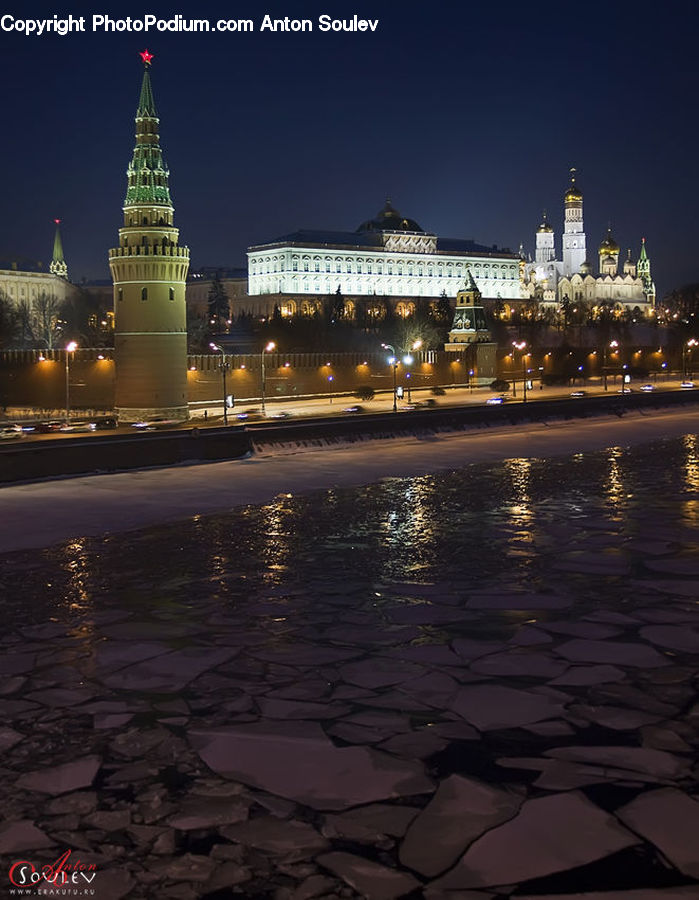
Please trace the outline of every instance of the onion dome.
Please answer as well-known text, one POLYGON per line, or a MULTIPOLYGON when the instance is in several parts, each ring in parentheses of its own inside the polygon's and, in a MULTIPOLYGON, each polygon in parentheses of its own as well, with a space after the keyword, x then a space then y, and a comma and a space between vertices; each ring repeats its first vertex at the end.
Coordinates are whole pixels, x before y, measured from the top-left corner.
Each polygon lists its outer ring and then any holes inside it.
POLYGON ((599 250, 599 254, 605 256, 618 256, 620 248, 614 239, 611 232, 611 227, 608 227, 607 233, 600 245, 599 250))
POLYGON ((552 233, 553 229, 547 220, 547 215, 545 211, 543 214, 542 221, 537 230, 538 233, 552 233))
POLYGON ((576 169, 572 168, 570 171, 571 177, 571 183, 564 196, 565 202, 582 202, 583 197, 582 192, 576 183, 576 169))
POLYGON ((391 204, 390 199, 387 199, 383 208, 375 218, 366 221, 361 224, 356 232, 379 231, 392 231, 423 232, 423 230, 417 222, 411 219, 404 218, 391 204))

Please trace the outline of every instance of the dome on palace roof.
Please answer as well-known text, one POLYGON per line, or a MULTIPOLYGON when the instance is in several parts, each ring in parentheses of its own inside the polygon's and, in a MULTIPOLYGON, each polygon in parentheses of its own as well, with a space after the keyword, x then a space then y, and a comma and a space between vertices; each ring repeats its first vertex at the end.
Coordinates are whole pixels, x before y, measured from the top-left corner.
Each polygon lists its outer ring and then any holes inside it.
POLYGON ((618 244, 614 239, 611 232, 611 227, 609 227, 606 235, 599 247, 599 253, 602 255, 618 255, 620 249, 618 244))
POLYGON ((391 204, 388 198, 383 208, 375 218, 366 221, 361 224, 356 232, 379 231, 395 231, 422 232, 423 230, 417 222, 411 219, 404 218, 391 204))

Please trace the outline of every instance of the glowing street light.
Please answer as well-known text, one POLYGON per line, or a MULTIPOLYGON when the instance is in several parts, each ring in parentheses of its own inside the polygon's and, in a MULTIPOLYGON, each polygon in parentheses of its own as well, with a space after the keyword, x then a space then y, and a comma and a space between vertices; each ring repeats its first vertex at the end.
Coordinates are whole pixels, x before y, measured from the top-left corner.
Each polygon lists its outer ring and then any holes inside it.
MULTIPOLYGON (((525 351, 528 342, 524 341, 517 342, 513 340, 512 345, 516 350, 522 351, 523 382, 523 402, 527 402, 527 378, 526 359, 527 355, 525 351)), ((513 397, 516 397, 516 377, 513 372, 513 397)))
POLYGON ((226 374, 228 368, 223 347, 215 343, 211 342, 209 346, 213 350, 221 353, 221 357, 220 368, 222 373, 223 385, 223 412, 224 426, 228 425, 227 410, 226 374))
POLYGON ((73 340, 66 345, 65 352, 65 371, 66 393, 66 408, 65 421, 68 425, 70 414, 70 365, 72 356, 78 348, 78 344, 73 340))
POLYGON ((261 404, 262 410, 262 415, 266 417, 265 394, 266 387, 265 368, 265 353, 273 351, 276 346, 275 342, 271 341, 261 350, 261 390, 262 400, 261 404))
POLYGON ((380 346, 384 349, 390 350, 392 355, 387 360, 388 364, 392 366, 393 372, 393 412, 397 412, 397 377, 398 357, 397 359, 395 348, 391 345, 384 343, 380 346))
POLYGON ((687 341, 686 345, 683 349, 683 375, 685 379, 691 377, 691 373, 692 351, 699 343, 696 339, 692 338, 687 341))
POLYGON ((618 341, 614 340, 607 345, 606 342, 603 348, 603 368, 604 390, 608 391, 607 374, 607 351, 610 347, 614 352, 619 346, 618 341))

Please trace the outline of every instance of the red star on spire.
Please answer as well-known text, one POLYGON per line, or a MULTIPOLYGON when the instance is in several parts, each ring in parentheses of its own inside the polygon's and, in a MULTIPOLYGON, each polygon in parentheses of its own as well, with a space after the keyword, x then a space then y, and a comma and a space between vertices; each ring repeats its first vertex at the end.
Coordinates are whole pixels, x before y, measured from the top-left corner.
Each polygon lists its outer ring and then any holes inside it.
POLYGON ((139 53, 143 61, 146 66, 150 66, 153 55, 146 49, 139 53))
POLYGON ((58 225, 60 224, 61 220, 59 218, 55 218, 54 221, 55 224, 58 225))

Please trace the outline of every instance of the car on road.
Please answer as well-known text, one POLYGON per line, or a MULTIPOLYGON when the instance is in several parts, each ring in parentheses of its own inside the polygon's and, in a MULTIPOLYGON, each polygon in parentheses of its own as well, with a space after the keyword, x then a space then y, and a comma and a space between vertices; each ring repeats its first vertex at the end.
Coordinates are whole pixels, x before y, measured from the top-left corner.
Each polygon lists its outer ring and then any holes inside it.
POLYGON ((288 411, 281 411, 270 414, 270 418, 278 420, 282 420, 286 419, 291 418, 293 414, 288 411))
POLYGON ((117 418, 108 416, 109 417, 100 417, 95 419, 94 423, 96 430, 100 430, 111 429, 117 428, 118 424, 117 418))
POLYGON ((73 421, 62 425, 59 430, 61 433, 88 433, 96 430, 96 426, 94 422, 80 421, 73 421))
POLYGON ((583 390, 576 390, 571 392, 570 396, 572 397, 570 398, 581 398, 586 396, 587 392, 583 390))
POLYGON ((507 398, 501 395, 502 396, 491 397, 486 401, 486 405, 490 405, 492 406, 497 405, 501 405, 506 402, 507 398))
POLYGON ((18 439, 25 436, 21 426, 17 425, 5 425, 0 428, 0 440, 7 440, 18 439))
POLYGON ((692 389, 695 387, 695 383, 691 381, 685 380, 679 385, 683 389, 692 389))
POLYGON ((36 433, 51 433, 59 431, 64 424, 63 420, 50 420, 52 421, 40 422, 27 426, 26 430, 31 430, 36 433))
POLYGON ((639 390, 643 392, 651 392, 655 390, 655 385, 651 383, 647 383, 640 386, 639 390))
POLYGON ((256 408, 248 408, 250 409, 243 410, 235 417, 242 422, 248 422, 265 421, 266 417, 262 415, 260 409, 256 408))
POLYGON ((143 431, 150 431, 171 428, 183 424, 180 420, 163 417, 154 417, 154 418, 133 423, 132 422, 132 427, 136 428, 143 431))
POLYGON ((354 405, 343 409, 343 413, 356 414, 365 412, 365 406, 359 405, 354 405))

